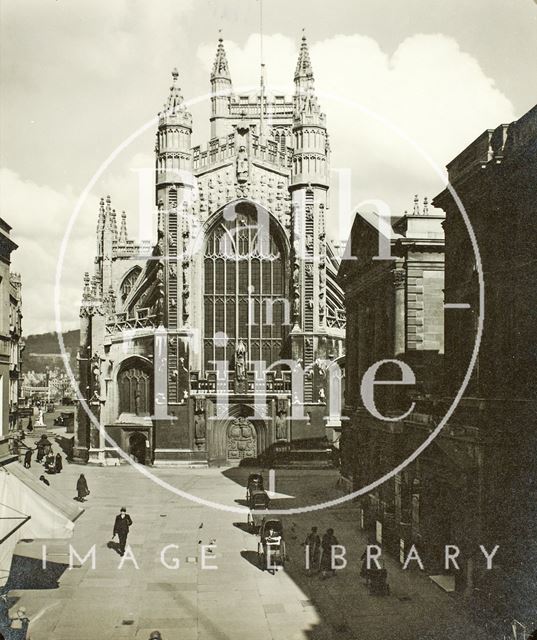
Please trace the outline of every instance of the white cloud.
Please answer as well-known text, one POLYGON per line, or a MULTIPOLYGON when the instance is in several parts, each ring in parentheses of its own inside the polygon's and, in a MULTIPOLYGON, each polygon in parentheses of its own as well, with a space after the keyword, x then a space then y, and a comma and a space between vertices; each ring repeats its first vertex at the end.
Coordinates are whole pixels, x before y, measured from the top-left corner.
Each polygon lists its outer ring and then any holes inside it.
MULTIPOLYGON (((362 110, 329 97, 335 95, 372 111, 401 129, 442 167, 485 129, 516 118, 512 106, 472 56, 462 51, 453 39, 437 34, 407 37, 392 53, 384 52, 374 39, 360 35, 335 36, 309 46, 322 108, 327 113, 334 168, 349 167, 353 175, 353 203, 368 198, 384 199, 396 214, 409 207, 414 193, 433 196, 443 187, 440 179, 410 144, 362 110)), ((147 10, 146 19, 134 36, 126 0, 91 13, 93 23, 67 33, 74 20, 60 12, 54 33, 31 35, 20 13, 10 17, 12 28, 23 39, 38 38, 33 44, 43 49, 41 70, 47 74, 47 85, 30 63, 26 75, 9 73, 8 84, 25 83, 22 95, 52 95, 82 68, 91 76, 95 88, 107 80, 140 62, 140 48, 151 51, 149 44, 157 30, 154 21, 161 12, 147 10), (63 49, 72 51, 61 68, 51 63, 58 60, 55 37, 63 49), (99 30, 99 42, 94 41, 95 30, 99 30), (74 44, 81 38, 84 46, 74 44)), ((22 272, 26 333, 50 330, 54 327, 53 294, 56 263, 61 239, 78 194, 68 186, 52 188, 4 168, 0 173, 2 215, 13 227, 13 237, 21 246, 13 255, 14 268, 22 272)), ((77 325, 82 273, 93 268, 98 197, 110 193, 117 210, 127 209, 131 231, 136 232, 137 182, 131 167, 153 165, 150 134, 146 143, 130 148, 130 162, 119 161, 103 176, 80 215, 70 243, 62 283, 62 311, 70 327, 77 325)), ((264 53, 268 85, 285 85, 290 93, 298 51, 297 43, 283 34, 264 36, 264 53)), ((106 135, 88 112, 76 127, 97 140, 91 126, 101 133, 101 149, 111 150, 115 141, 122 139, 125 122, 124 102, 128 110, 134 88, 140 95, 141 88, 132 82, 114 88, 114 95, 107 94, 106 127, 118 127, 117 137, 106 135)), ((259 35, 253 34, 242 44, 225 41, 234 86, 257 84, 259 77, 259 35)), ((51 141, 43 140, 41 156, 48 165, 58 161, 56 157, 75 158, 74 165, 87 181, 94 158, 78 158, 76 150, 93 151, 90 144, 77 143, 74 156, 62 134, 62 123, 54 119, 45 124, 51 141)), ((145 70, 173 66, 179 50, 170 19, 159 24, 159 54, 144 57, 145 70)), ((212 67, 215 42, 198 47, 197 56, 208 73, 212 67)), ((199 66, 189 70, 179 65, 185 97, 190 97, 186 89, 190 76, 201 78, 199 66)), ((195 118, 195 136, 205 142, 209 136, 209 121, 195 118)), ((145 89, 142 98, 158 108, 166 89, 148 99, 145 89)), ((332 215, 337 214, 337 180, 333 180, 332 215)), ((54 172, 55 178, 70 179, 71 169, 54 172)), ((20 155, 28 154, 29 147, 21 146, 20 155)), ((70 5, 63 4, 63 11, 72 12, 70 5)), ((97 104, 95 96, 85 102, 97 104)), ((27 175, 41 175, 36 169, 27 175)))
MULTIPOLYGON (((74 194, 68 189, 62 192, 23 179, 15 173, 7 169, 0 169, 0 205, 3 217, 12 225, 12 238, 20 246, 12 255, 12 270, 21 272, 23 287, 23 329, 25 334, 36 333, 53 330, 55 326, 54 315, 54 286, 61 241, 76 202, 74 194)), ((76 328, 83 272, 91 267, 93 256, 97 200, 91 196, 84 207, 91 215, 81 215, 73 230, 72 238, 69 244, 61 284, 61 314, 66 322, 66 329, 76 328)))
MULTIPOLYGON (((411 206, 413 193, 434 197, 443 187, 441 179, 413 145, 423 150, 441 169, 485 129, 515 119, 513 105, 485 74, 476 59, 461 50, 454 39, 440 34, 416 35, 404 39, 392 54, 383 51, 374 39, 362 35, 337 36, 309 45, 318 94, 327 117, 332 150, 331 163, 333 168, 350 168, 352 172, 352 204, 371 198, 386 200, 395 216, 411 206)), ((264 37, 264 49, 269 83, 291 86, 298 53, 296 41, 279 34, 264 37)), ((259 36, 255 33, 241 46, 233 42, 225 42, 232 78, 235 85, 256 83, 259 75, 259 36)), ((198 50, 198 56, 209 72, 214 56, 214 45, 202 45, 198 50)), ((333 210, 337 205, 337 198, 332 196, 333 210)))

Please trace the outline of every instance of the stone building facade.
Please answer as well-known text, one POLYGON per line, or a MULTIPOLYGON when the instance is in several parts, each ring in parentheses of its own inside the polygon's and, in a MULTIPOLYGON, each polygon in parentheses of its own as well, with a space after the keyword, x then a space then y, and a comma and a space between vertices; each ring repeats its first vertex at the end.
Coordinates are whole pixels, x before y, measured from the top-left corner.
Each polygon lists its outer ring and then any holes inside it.
MULTIPOLYGON (((487 621, 516 619, 531 622, 537 549, 534 534, 537 521, 535 490, 537 483, 537 443, 535 387, 537 328, 534 320, 536 267, 535 261, 537 148, 537 106, 516 121, 484 132, 447 165, 449 180, 465 208, 477 240, 484 277, 484 315, 483 336, 475 368, 459 405, 441 432, 425 451, 397 477, 362 499, 363 526, 398 558, 415 543, 427 574, 441 577, 443 587, 471 593, 471 601, 487 621), (445 568, 444 556, 446 544, 459 547, 458 567, 445 568), (480 544, 490 553, 498 546, 491 570, 487 570, 480 544)), ((448 188, 433 199, 434 206, 445 212, 445 300, 437 289, 438 300, 444 304, 445 350, 442 375, 430 374, 436 384, 411 397, 403 393, 396 411, 407 410, 410 398, 416 402, 414 409, 402 422, 377 424, 374 429, 360 426, 361 409, 353 405, 357 390, 346 393, 345 412, 349 417, 342 432, 355 438, 348 447, 347 473, 357 489, 408 457, 438 424, 453 401, 465 377, 476 340, 479 311, 479 287, 476 260, 465 222, 448 188)), ((348 307, 346 389, 355 371, 364 371, 357 363, 364 350, 352 356, 353 333, 362 326, 352 316, 353 292, 380 267, 370 265, 360 278, 359 268, 344 261, 340 270, 348 307)), ((369 289, 363 308, 386 304, 386 294, 369 289)), ((406 327, 414 321, 415 297, 407 300, 406 327)), ((386 351, 376 352, 370 346, 365 352, 373 358, 386 357, 386 351)), ((382 343, 387 350, 393 343, 391 337, 382 343)), ((386 279, 393 266, 387 265, 386 279)), ((365 224, 357 220, 355 229, 365 224)))
POLYGON ((11 227, 6 221, 0 218, 0 403, 1 435, 5 435, 17 426, 17 410, 20 393, 20 386, 23 343, 22 338, 22 317, 21 282, 20 275, 10 272, 11 253, 18 248, 10 237, 11 227))
POLYGON ((159 464, 222 464, 256 457, 275 444, 325 436, 330 392, 327 379, 339 381, 327 371, 331 362, 343 354, 345 320, 341 290, 335 281, 339 260, 325 232, 329 218, 329 141, 325 118, 317 100, 307 44, 303 38, 295 74, 295 95, 290 99, 279 95, 235 94, 223 43, 220 39, 211 75, 211 135, 207 147, 191 147, 193 120, 180 92, 176 70, 164 110, 159 114, 156 142, 156 213, 159 238, 154 246, 140 246, 128 238, 124 216, 118 230, 117 216, 108 197, 100 205, 95 275, 86 277, 81 312, 80 388, 95 418, 91 421, 82 405, 79 413, 75 447, 76 458, 105 464, 118 458, 115 444, 140 462, 159 464))
POLYGON ((11 431, 17 429, 19 418, 18 414, 19 406, 22 394, 22 375, 23 353, 25 345, 22 330, 22 283, 20 273, 10 273, 10 315, 9 328, 11 341, 10 350, 10 384, 9 403, 10 413, 9 422, 11 431))
MULTIPOLYGON (((438 393, 441 381, 444 346, 443 301, 444 275, 444 212, 429 207, 426 199, 421 207, 416 196, 412 213, 400 217, 387 232, 375 214, 357 214, 352 229, 346 254, 339 271, 339 280, 344 290, 347 315, 344 419, 341 440, 342 474, 354 490, 372 483, 402 462, 411 451, 409 446, 421 436, 409 433, 403 418, 412 403, 438 393), (389 384, 374 387, 374 407, 385 420, 375 416, 365 404, 360 387, 367 371, 378 362, 387 360, 407 363, 415 375, 415 384, 410 386, 389 384), (389 242, 391 256, 387 259, 380 259, 379 244, 389 242)), ((398 553, 401 539, 406 540, 409 534, 407 523, 412 519, 412 480, 407 472, 403 471, 361 499, 362 526, 388 549, 398 553)), ((386 362, 378 370, 376 380, 399 381, 402 375, 398 364, 386 362)))
MULTIPOLYGON (((477 594, 490 594, 490 605, 501 614, 528 621, 535 590, 533 568, 537 565, 535 534, 537 523, 537 441, 535 385, 537 372, 535 306, 537 214, 537 106, 515 121, 484 132, 448 164, 449 179, 464 205, 477 239, 484 278, 484 313, 483 336, 476 365, 463 399, 439 440, 446 455, 430 460, 429 473, 437 478, 440 469, 445 468, 445 491, 451 496, 452 510, 445 514, 444 539, 459 543, 468 559, 460 586, 478 586, 477 594), (499 544, 493 571, 485 571, 480 556, 479 543, 490 549, 499 544), (461 494, 468 505, 461 509, 461 494)), ((450 193, 446 189, 433 202, 446 211, 446 303, 467 303, 468 309, 446 309, 445 398, 449 403, 462 382, 474 343, 478 316, 479 292, 476 263, 464 222, 450 193)))

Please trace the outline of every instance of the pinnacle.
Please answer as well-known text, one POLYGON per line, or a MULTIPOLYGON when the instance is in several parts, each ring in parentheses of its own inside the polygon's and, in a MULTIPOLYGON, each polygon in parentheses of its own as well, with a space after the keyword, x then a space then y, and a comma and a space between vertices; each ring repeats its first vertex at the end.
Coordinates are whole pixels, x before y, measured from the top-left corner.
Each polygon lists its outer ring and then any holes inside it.
POLYGON ((306 36, 303 33, 302 39, 297 66, 295 72, 295 81, 304 78, 309 80, 313 80, 313 72, 310 59, 306 36))
POLYGON ((167 114, 172 115, 184 109, 183 102, 183 97, 180 89, 178 85, 178 81, 179 73, 176 67, 171 72, 172 78, 172 83, 170 87, 170 93, 166 102, 165 102, 163 111, 169 113, 167 114))
POLYGON ((223 77, 230 78, 230 72, 222 37, 219 37, 216 55, 211 75, 211 78, 219 77, 223 77))

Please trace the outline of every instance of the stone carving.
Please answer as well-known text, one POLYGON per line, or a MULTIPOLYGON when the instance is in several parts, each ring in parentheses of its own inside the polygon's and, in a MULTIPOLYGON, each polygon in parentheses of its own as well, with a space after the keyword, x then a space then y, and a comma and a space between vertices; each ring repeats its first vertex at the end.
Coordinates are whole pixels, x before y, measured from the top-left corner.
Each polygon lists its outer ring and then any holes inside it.
POLYGON ((275 430, 276 440, 288 440, 287 417, 286 413, 281 412, 276 415, 275 422, 275 430))
POLYGON ((241 381, 245 379, 246 373, 246 346, 241 338, 236 346, 235 355, 235 373, 237 381, 241 381))
POLYGON ((101 389, 101 365, 104 360, 96 351, 91 359, 90 365, 92 380, 92 389, 94 397, 99 398, 101 389))
POLYGON ((405 283, 405 270, 401 268, 396 268, 392 270, 392 271, 394 286, 398 289, 404 287, 405 283))
POLYGON ((206 442, 206 426, 205 403, 205 398, 199 397, 194 399, 194 434, 195 446, 197 450, 205 450, 206 442))
POLYGON ((246 458, 252 458, 256 457, 257 451, 256 434, 255 429, 251 422, 246 417, 237 417, 228 429, 227 440, 227 457, 231 460, 238 460, 246 458))
POLYGON ((236 162, 236 172, 237 182, 241 184, 247 182, 248 179, 249 167, 248 159, 245 146, 241 145, 238 152, 236 162))

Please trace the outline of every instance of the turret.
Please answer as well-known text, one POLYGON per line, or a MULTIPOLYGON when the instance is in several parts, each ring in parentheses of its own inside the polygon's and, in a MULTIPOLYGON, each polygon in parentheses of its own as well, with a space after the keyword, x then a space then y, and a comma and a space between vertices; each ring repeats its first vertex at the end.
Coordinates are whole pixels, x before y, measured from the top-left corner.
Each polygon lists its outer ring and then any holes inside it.
POLYGON ((161 202, 165 209, 174 208, 184 199, 184 195, 177 193, 181 190, 191 190, 192 186, 191 163, 191 150, 192 116, 185 106, 178 83, 178 72, 175 68, 172 73, 172 83, 169 96, 163 110, 159 114, 159 121, 155 148, 156 156, 156 201, 157 205, 161 202))
POLYGON ((230 111, 230 106, 232 86, 230 73, 222 38, 219 38, 216 55, 211 74, 211 138, 222 137, 232 132, 232 129, 228 122, 230 111))
POLYGON ((307 184, 318 185, 328 189, 328 141, 325 116, 321 111, 314 88, 314 78, 307 45, 306 37, 303 36, 294 79, 295 83, 293 126, 294 147, 295 151, 293 158, 291 188, 307 184))
MULTIPOLYGON (((314 87, 314 77, 305 36, 303 36, 294 78, 295 84, 293 123, 293 153, 290 186, 292 203, 293 263, 293 295, 295 302, 293 309, 292 356, 295 360, 301 360, 305 367, 312 366, 314 354, 318 352, 320 335, 326 332, 326 239, 325 222, 329 181, 328 168, 328 141, 325 117, 321 112, 314 87)), ((313 386, 308 381, 304 390, 306 402, 312 400, 313 386)))

